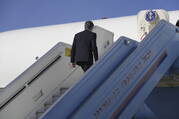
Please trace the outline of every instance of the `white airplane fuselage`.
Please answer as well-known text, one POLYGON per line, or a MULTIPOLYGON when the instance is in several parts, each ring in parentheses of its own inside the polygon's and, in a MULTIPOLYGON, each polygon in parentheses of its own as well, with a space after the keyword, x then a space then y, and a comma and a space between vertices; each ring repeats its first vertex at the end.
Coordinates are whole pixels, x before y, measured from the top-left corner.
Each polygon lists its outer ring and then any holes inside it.
MULTIPOLYGON (((84 22, 76 22, 78 23, 73 23, 58 25, 47 26, 41 27, 32 28, 17 30, 5 32, 0 33, 0 38, 1 42, 0 47, 0 67, 1 65, 0 72, 0 87, 5 87, 26 69, 35 62, 36 62, 36 57, 40 57, 46 53, 52 47, 59 42, 64 42, 70 44, 72 44, 73 38, 75 34, 83 30, 84 30, 84 22)), ((115 41, 121 36, 125 36, 135 40, 139 41, 137 37, 137 16, 128 16, 126 17, 115 18, 107 19, 96 20, 95 19, 94 24, 104 28, 114 33, 114 41, 115 41)), ((172 11, 167 13, 169 13, 170 20, 169 21, 173 24, 175 24, 178 18, 179 11, 172 11)))

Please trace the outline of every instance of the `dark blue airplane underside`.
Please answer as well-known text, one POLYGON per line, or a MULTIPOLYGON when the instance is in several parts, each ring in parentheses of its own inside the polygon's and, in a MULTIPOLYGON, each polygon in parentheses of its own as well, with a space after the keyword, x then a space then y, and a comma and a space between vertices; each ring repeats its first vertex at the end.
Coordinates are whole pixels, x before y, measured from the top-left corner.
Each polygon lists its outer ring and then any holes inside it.
POLYGON ((155 88, 146 100, 145 102, 150 109, 151 109, 158 119, 179 119, 179 87, 158 87, 156 88, 155 88))

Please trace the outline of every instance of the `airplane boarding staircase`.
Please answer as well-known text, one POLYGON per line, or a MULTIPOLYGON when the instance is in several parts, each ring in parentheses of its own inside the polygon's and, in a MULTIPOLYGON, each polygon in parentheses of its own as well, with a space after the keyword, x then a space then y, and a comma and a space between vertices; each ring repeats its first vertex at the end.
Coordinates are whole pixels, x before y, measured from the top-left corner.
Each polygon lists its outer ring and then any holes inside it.
MULTIPOLYGON (((179 38, 178 29, 171 24, 164 21, 160 21, 158 25, 148 34, 142 42, 138 44, 134 41, 124 37, 121 37, 108 52, 108 53, 86 72, 79 82, 68 90, 65 95, 58 99, 56 103, 40 118, 42 119, 117 119, 128 119, 135 118, 135 116, 139 110, 144 105, 144 101, 148 96, 163 76, 172 65, 175 61, 179 55, 179 38)), ((151 119, 158 118, 154 115, 151 119)))
MULTIPOLYGON (((147 106, 144 102, 153 89, 179 56, 179 40, 179 30, 171 24, 161 20, 157 25, 145 38, 141 43, 135 41, 125 37, 120 37, 100 59, 84 74, 83 73, 80 67, 74 68, 69 67, 69 55, 66 51, 69 51, 70 45, 60 42, 18 77, 4 89, 0 90, 0 119, 76 119, 132 119, 130 118, 139 119, 142 117, 153 119, 157 118, 147 106)), ((109 42, 106 38, 104 45, 109 44, 109 42)))

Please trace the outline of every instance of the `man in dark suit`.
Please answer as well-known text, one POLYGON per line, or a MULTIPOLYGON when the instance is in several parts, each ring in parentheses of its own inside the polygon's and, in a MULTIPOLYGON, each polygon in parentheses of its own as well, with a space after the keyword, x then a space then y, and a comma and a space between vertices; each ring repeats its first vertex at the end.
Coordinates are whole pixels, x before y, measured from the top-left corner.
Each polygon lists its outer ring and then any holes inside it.
POLYGON ((94 25, 93 22, 89 21, 86 22, 85 23, 85 30, 76 34, 74 38, 74 39, 71 51, 71 62, 73 67, 75 67, 76 64, 80 66, 83 70, 85 72, 90 68, 93 63, 93 55, 96 62, 98 59, 98 52, 96 42, 96 33, 93 33, 92 30, 94 25))

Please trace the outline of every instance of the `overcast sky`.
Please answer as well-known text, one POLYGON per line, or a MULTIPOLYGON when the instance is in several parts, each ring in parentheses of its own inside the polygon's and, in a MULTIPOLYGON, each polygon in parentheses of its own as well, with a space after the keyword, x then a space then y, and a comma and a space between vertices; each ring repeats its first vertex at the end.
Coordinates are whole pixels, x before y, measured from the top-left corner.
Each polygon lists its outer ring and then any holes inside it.
POLYGON ((98 19, 105 17, 109 18, 116 17, 126 16, 130 15, 134 15, 138 13, 138 11, 145 9, 157 9, 159 8, 167 10, 179 10, 179 0, 0 0, 0 32, 10 30, 29 27, 49 25, 58 24, 81 21, 89 20, 98 19))

